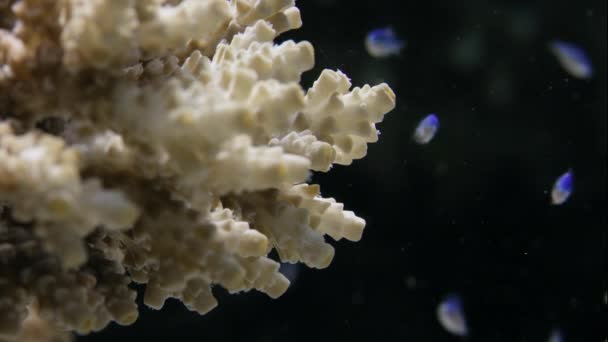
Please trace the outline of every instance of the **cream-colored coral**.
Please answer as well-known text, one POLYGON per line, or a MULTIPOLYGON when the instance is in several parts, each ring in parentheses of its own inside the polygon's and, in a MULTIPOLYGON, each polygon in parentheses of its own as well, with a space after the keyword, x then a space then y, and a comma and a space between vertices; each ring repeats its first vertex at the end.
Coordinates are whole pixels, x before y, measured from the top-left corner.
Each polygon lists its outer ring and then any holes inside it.
POLYGON ((24 321, 34 311, 42 329, 47 330, 43 335, 56 336, 56 330, 73 330, 83 334, 103 328, 112 320, 122 324, 132 324, 137 317, 137 308, 134 302, 135 292, 127 287, 130 281, 120 261, 106 254, 113 248, 119 250, 119 245, 107 246, 109 239, 107 233, 100 229, 87 237, 84 242, 88 245, 88 261, 77 269, 69 269, 64 266, 53 252, 47 252, 42 239, 36 236, 30 224, 23 224, 12 222, 10 213, 5 211, 0 219, 0 299, 0 339, 26 338, 31 332, 28 326, 31 322, 24 321))
POLYGON ((24 321, 20 332, 16 339, 17 342, 38 342, 42 341, 57 342, 68 342, 73 340, 68 331, 63 331, 54 327, 40 317, 37 306, 35 303, 28 305, 28 315, 24 321))
POLYGON ((10 205, 12 217, 19 221, 25 222, 34 221, 34 229, 47 242, 47 247, 55 252, 62 260, 66 267, 80 266, 86 259, 86 254, 81 240, 99 225, 111 230, 131 227, 138 216, 138 209, 121 192, 104 190, 98 180, 91 179, 81 183, 78 167, 78 156, 73 149, 66 147, 62 139, 50 135, 33 132, 20 136, 15 136, 8 124, 0 123, 0 201, 5 201, 10 205))
POLYGON ((0 337, 8 340, 33 336, 59 337, 57 330, 86 333, 104 328, 111 321, 130 325, 137 317, 134 292, 127 287, 131 281, 146 284, 144 304, 159 309, 168 297, 178 298, 191 310, 204 314, 218 304, 210 289, 217 284, 232 293, 256 289, 275 298, 285 292, 290 282, 279 271, 280 262, 300 262, 314 268, 328 267, 336 251, 326 239, 359 241, 366 222, 332 198, 321 198, 319 186, 306 183, 312 171, 327 172, 334 163, 347 165, 367 154, 367 144, 378 140, 376 125, 395 106, 395 95, 386 84, 351 89, 350 80, 340 71, 325 70, 309 90, 299 85, 301 74, 314 66, 314 51, 310 42, 272 42, 280 33, 301 26, 300 14, 293 0, 15 0, 0 9, 0 71, 0 332, 0 337), (271 260, 270 251, 276 250, 280 260, 271 260))

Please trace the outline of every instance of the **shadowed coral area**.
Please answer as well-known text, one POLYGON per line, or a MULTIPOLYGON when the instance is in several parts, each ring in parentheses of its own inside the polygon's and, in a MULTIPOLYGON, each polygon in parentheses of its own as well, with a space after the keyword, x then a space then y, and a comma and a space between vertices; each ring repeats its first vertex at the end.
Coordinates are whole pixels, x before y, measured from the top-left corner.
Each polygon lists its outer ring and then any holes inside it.
POLYGON ((21 0, 0 2, 0 290, 0 340, 63 340, 68 330, 84 334, 103 329, 111 320, 126 326, 137 320, 136 292, 128 287, 131 282, 146 284, 144 304, 159 310, 168 297, 179 298, 189 309, 204 314, 218 305, 210 289, 216 284, 233 293, 256 289, 275 299, 286 291, 290 281, 279 272, 280 262, 302 263, 312 268, 325 268, 331 263, 335 250, 325 239, 359 241, 366 222, 332 198, 321 198, 319 186, 306 183, 311 171, 328 172, 333 164, 348 165, 367 154, 367 144, 378 141, 376 126, 395 105, 395 95, 387 84, 354 88, 342 71, 324 70, 309 90, 299 86, 301 74, 314 66, 314 51, 309 41, 273 43, 278 34, 302 26, 294 0, 188 0, 178 1, 146 0, 21 0), (276 249, 280 261, 268 257, 276 249))

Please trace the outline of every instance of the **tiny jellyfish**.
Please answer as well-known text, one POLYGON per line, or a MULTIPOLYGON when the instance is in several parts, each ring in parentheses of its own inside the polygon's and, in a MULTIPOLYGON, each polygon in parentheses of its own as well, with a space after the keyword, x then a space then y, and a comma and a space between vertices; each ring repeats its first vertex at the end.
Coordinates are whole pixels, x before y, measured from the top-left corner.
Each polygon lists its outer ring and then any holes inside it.
POLYGON ((554 205, 560 205, 564 203, 570 196, 573 190, 573 174, 571 170, 569 170, 560 176, 555 182, 552 189, 551 194, 551 203, 554 205))
POLYGON ((584 50, 572 43, 557 40, 553 40, 549 45, 550 49, 565 70, 574 77, 581 79, 588 79, 592 77, 593 71, 591 62, 584 50))
POLYGON ((405 45, 405 42, 397 38, 396 34, 392 28, 381 28, 370 31, 367 35, 365 41, 365 46, 369 54, 374 57, 379 58, 388 57, 392 55, 398 55, 405 45))
POLYGON ((406 282, 406 286, 410 289, 414 289, 415 288, 417 284, 417 280, 416 277, 412 276, 408 276, 405 281, 406 282))
POLYGON ((413 137, 414 141, 419 144, 426 144, 430 142, 433 138, 437 132, 439 128, 439 121, 438 117, 434 114, 430 114, 423 119, 422 119, 416 128, 414 132, 413 137))
POLYGON ((562 332, 558 329, 553 329, 555 330, 552 330, 549 336, 548 342, 563 342, 564 340, 562 332))
POLYGON ((300 268, 299 264, 286 263, 282 263, 279 270, 290 282, 293 285, 298 277, 298 276, 300 272, 300 268))
POLYGON ((465 337, 468 333, 468 330, 463 308, 462 302, 459 296, 452 295, 445 298, 439 305, 437 309, 437 314, 438 320, 445 330, 454 335, 465 337))

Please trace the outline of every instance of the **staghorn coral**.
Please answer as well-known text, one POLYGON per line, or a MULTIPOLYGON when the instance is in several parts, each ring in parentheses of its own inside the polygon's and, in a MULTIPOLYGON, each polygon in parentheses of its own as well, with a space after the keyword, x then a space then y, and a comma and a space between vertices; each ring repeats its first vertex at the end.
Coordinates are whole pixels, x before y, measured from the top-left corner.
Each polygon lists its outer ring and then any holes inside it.
POLYGON ((325 70, 308 91, 299 86, 300 75, 314 66, 314 51, 309 42, 273 44, 278 34, 302 25, 294 0, 177 0, 21 0, 0 2, 0 209, 0 340, 63 340, 67 330, 83 334, 102 329, 111 321, 129 325, 137 319, 135 292, 128 287, 131 282, 146 284, 144 303, 158 309, 169 296, 180 299, 189 309, 204 314, 217 305, 210 288, 218 284, 233 293, 255 289, 275 298, 285 292, 290 282, 279 271, 279 263, 268 256, 274 248, 282 262, 301 262, 316 269, 329 266, 335 251, 325 238, 359 240, 366 222, 331 198, 321 198, 318 185, 306 184, 311 170, 327 172, 333 164, 347 165, 366 155, 367 144, 379 139, 375 125, 394 107, 395 96, 386 84, 352 89, 348 78, 339 71, 325 70))

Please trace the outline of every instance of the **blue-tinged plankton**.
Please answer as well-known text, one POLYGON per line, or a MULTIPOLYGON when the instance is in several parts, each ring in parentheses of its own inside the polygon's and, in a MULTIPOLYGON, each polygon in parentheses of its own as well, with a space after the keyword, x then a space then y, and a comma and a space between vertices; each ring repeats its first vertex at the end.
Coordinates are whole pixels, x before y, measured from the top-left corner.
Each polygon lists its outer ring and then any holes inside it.
POLYGON ((549 45, 550 49, 565 70, 574 77, 581 79, 587 79, 591 78, 593 74, 593 70, 591 62, 584 50, 572 43, 558 40, 554 40, 549 45))
POLYGON ((549 337, 548 342, 563 342, 563 335, 560 329, 554 329, 551 333, 549 337))
POLYGON ((573 170, 569 170, 560 176, 555 182, 552 189, 551 194, 551 203, 554 205, 560 205, 567 201, 571 194, 573 190, 574 177, 572 171, 573 170))
POLYGON ((300 272, 300 266, 299 264, 287 263, 282 263, 280 267, 280 272, 293 284, 296 280, 297 279, 300 272))
POLYGON ((394 55, 398 55, 405 46, 405 42, 397 38, 396 34, 392 28, 381 28, 370 31, 367 35, 365 41, 365 45, 368 52, 371 56, 378 58, 388 57, 394 55))
POLYGON ((436 114, 429 114, 423 119, 419 123, 414 132, 413 137, 414 141, 419 144, 426 144, 430 142, 436 134, 439 128, 439 120, 436 114))
POLYGON ((438 320, 444 329, 453 335, 462 336, 466 336, 468 333, 468 329, 463 308, 462 302, 459 296, 455 295, 450 295, 443 300, 439 305, 437 309, 437 316, 438 320))

